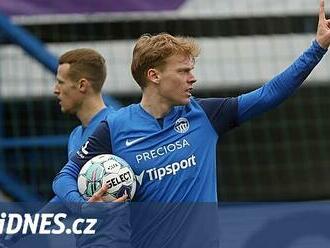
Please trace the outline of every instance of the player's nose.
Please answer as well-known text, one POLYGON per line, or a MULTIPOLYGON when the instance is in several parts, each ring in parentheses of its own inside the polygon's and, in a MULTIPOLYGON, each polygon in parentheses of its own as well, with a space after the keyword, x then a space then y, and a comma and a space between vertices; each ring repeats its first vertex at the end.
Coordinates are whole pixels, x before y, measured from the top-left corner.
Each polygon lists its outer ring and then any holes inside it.
POLYGON ((191 84, 193 84, 197 82, 197 80, 195 76, 193 75, 195 74, 191 74, 191 76, 189 78, 188 82, 191 84))
POLYGON ((53 92, 55 95, 59 95, 60 92, 59 89, 58 83, 55 83, 53 90, 53 92))
POLYGON ((197 80, 193 72, 193 70, 191 70, 188 75, 188 82, 192 84, 196 82, 197 80))

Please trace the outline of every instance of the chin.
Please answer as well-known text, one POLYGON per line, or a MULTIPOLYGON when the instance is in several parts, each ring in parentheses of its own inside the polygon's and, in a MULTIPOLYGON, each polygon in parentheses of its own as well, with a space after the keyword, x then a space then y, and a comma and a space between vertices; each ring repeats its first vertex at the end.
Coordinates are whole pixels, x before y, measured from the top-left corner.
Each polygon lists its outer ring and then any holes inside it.
POLYGON ((68 109, 67 109, 63 107, 61 107, 61 112, 64 113, 69 113, 68 109))

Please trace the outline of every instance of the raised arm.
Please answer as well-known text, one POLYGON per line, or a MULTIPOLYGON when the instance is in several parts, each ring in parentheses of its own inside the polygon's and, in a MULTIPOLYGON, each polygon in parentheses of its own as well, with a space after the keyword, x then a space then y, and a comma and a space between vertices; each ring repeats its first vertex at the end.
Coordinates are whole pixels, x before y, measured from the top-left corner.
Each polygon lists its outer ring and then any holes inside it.
POLYGON ((274 108, 294 93, 296 89, 300 86, 318 63, 326 52, 330 44, 330 20, 326 19, 324 7, 324 0, 320 0, 319 18, 317 31, 315 40, 313 41, 311 46, 291 65, 287 69, 259 88, 254 91, 242 95, 238 97, 238 122, 242 123, 274 108))
POLYGON ((238 122, 240 124, 274 108, 277 106, 294 93, 296 89, 300 86, 325 54, 326 50, 319 45, 317 41, 314 40, 310 48, 305 51, 299 58, 284 71, 266 83, 261 87, 251 92, 238 96, 238 122))

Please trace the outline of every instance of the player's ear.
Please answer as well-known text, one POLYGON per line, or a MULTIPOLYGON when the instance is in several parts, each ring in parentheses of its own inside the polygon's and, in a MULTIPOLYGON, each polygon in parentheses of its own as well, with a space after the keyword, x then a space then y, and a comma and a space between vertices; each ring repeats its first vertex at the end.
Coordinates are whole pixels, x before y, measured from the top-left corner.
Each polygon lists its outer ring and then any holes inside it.
POLYGON ((83 78, 81 78, 78 83, 79 90, 82 92, 86 92, 88 87, 89 87, 89 81, 87 79, 83 78))
POLYGON ((150 81, 156 84, 159 84, 160 74, 160 72, 156 69, 154 68, 150 68, 147 72, 147 77, 148 81, 150 81))

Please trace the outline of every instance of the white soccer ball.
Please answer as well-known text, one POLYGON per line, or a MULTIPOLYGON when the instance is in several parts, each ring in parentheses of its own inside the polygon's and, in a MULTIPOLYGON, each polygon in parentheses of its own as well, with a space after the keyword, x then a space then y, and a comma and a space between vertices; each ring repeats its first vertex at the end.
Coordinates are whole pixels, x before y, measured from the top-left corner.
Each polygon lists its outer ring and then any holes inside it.
POLYGON ((134 174, 131 168, 127 162, 121 158, 117 156, 110 154, 101 154, 89 160, 82 168, 79 174, 78 179, 78 187, 79 191, 83 197, 87 200, 97 191, 102 187, 103 183, 108 183, 110 187, 104 197, 105 201, 112 201, 122 196, 126 190, 129 199, 132 199, 135 193, 136 189, 136 179, 134 174))

